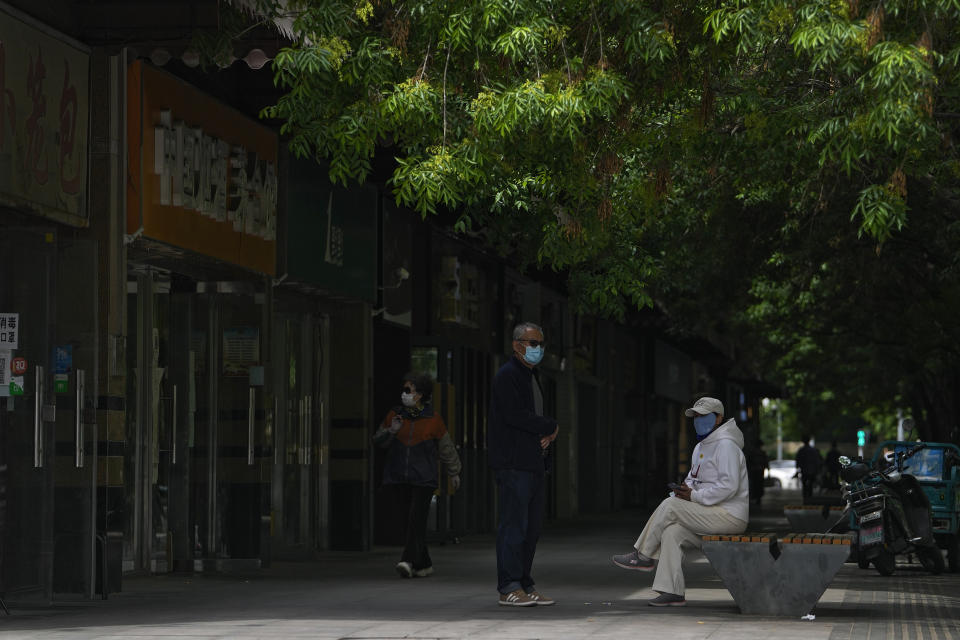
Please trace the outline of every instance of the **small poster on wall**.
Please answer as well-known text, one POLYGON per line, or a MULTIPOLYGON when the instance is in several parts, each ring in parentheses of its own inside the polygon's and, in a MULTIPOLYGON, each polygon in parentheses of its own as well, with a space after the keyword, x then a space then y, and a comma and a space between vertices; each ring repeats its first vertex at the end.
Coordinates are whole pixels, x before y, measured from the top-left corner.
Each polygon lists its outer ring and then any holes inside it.
POLYGON ((9 387, 10 381, 10 365, 12 357, 11 351, 5 350, 0 350, 0 397, 6 397, 10 395, 10 391, 9 387))
POLYGON ((236 327, 223 330, 223 348, 222 359, 224 376, 248 376, 251 367, 259 365, 260 350, 259 337, 259 329, 254 327, 236 327))
POLYGON ((54 374, 68 374, 72 372, 73 354, 72 349, 72 345, 60 345, 54 347, 53 352, 54 374))
POLYGON ((412 371, 429 375, 435 382, 438 380, 438 347, 413 347, 411 350, 411 369, 412 371))
POLYGON ((18 349, 19 335, 19 313, 0 313, 0 349, 8 350, 12 351, 18 349))

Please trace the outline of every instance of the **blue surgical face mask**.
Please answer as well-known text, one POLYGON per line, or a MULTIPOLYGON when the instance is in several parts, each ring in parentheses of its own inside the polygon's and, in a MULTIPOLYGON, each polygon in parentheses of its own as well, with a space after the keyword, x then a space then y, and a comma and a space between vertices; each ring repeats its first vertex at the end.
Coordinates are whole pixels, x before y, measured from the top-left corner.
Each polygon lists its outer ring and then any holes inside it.
POLYGON ((693 422, 697 435, 702 438, 709 434, 715 426, 716 420, 716 416, 712 413, 694 417, 693 422))
POLYGON ((525 348, 524 360, 531 365, 535 365, 539 364, 543 357, 544 353, 542 346, 533 347, 528 345, 525 348))

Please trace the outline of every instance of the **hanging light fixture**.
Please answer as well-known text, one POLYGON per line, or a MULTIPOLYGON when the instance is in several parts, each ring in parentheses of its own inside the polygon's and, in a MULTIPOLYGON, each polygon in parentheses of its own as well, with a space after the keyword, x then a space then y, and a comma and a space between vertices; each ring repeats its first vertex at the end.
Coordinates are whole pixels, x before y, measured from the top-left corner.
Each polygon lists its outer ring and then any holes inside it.
MULTIPOLYGON (((258 70, 262 68, 273 59, 260 48, 253 48, 242 58, 227 54, 214 61, 222 69, 229 67, 236 61, 242 59, 252 70, 258 70)), ((173 57, 169 50, 165 48, 155 48, 150 54, 149 59, 156 66, 161 67, 167 64, 173 57)), ((195 68, 200 65, 201 59, 200 53, 192 49, 187 49, 180 55, 180 59, 184 65, 190 68, 195 68)))
POLYGON ((182 54, 181 59, 182 61, 187 67, 194 68, 198 66, 200 62, 200 57, 199 53, 193 50, 188 49, 182 54))
POLYGON ((247 53, 247 54, 243 59, 251 69, 257 70, 262 68, 267 62, 271 60, 262 49, 254 48, 247 53))
POLYGON ((171 59, 171 54, 167 49, 161 48, 155 48, 150 55, 150 60, 154 65, 162 67, 171 59))
POLYGON ((231 66, 238 58, 232 54, 227 56, 222 56, 214 60, 219 68, 225 69, 231 66))

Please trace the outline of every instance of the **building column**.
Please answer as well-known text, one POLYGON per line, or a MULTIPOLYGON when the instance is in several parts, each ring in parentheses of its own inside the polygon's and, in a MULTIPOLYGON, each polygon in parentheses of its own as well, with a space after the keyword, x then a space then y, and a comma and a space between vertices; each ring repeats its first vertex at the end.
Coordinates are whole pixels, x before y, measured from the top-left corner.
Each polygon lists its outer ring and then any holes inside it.
POLYGON ((97 514, 94 530, 109 548, 106 552, 108 562, 105 589, 120 589, 121 560, 118 549, 124 525, 123 518, 135 517, 118 508, 124 504, 124 483, 134 479, 124 477, 124 448, 126 444, 126 388, 127 384, 126 327, 126 284, 125 215, 126 137, 125 133, 126 55, 108 55, 104 50, 93 50, 90 59, 90 115, 89 208, 92 235, 99 247, 97 268, 99 281, 97 319, 98 368, 96 374, 96 440, 87 462, 95 467, 97 514))
POLYGON ((579 437, 577 387, 574 371, 574 352, 573 348, 574 320, 568 305, 565 305, 563 325, 564 334, 559 342, 563 349, 564 366, 559 376, 557 388, 557 420, 561 430, 558 435, 556 456, 557 490, 557 517, 562 518, 569 518, 577 515, 579 511, 579 469, 578 465, 579 437))

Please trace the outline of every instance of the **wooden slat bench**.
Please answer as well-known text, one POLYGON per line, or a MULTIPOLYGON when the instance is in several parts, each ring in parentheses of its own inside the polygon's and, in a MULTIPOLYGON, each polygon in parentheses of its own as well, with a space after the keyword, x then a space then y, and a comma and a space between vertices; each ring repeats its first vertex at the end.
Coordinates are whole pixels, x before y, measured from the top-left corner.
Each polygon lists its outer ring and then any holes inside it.
POLYGON ((799 505, 784 505, 784 514, 790 525, 791 530, 797 532, 811 531, 826 532, 843 519, 844 515, 844 507, 835 505, 799 505))
POLYGON ((800 616, 810 612, 849 555, 852 535, 813 533, 795 533, 779 536, 770 532, 730 535, 703 535, 703 551, 742 612, 746 614, 800 616))

